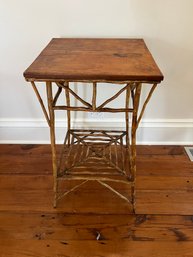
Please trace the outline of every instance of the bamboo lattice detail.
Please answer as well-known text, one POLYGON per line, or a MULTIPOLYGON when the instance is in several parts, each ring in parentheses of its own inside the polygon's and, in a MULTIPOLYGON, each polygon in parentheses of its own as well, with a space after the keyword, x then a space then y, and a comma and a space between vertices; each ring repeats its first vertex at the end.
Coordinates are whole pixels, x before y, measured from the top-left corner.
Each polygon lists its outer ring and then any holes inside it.
POLYGON ((124 160, 117 151, 125 151, 125 148, 123 144, 123 137, 125 137, 125 131, 113 131, 91 130, 70 130, 69 133, 71 137, 71 140, 68 153, 68 157, 63 160, 61 155, 59 171, 61 175, 66 175, 73 174, 77 173, 82 174, 82 169, 83 171, 88 168, 86 163, 93 163, 92 171, 91 174, 97 174, 99 169, 101 169, 99 161, 107 167, 112 170, 114 169, 114 173, 111 175, 124 175, 128 172, 124 164, 124 160), (96 160, 98 161, 97 166, 96 165, 96 160))
POLYGON ((91 104, 86 101, 79 96, 69 87, 69 83, 68 82, 64 83, 60 82, 55 83, 59 88, 54 98, 53 105, 53 109, 56 110, 78 111, 91 112, 95 111, 98 112, 133 112, 133 108, 115 108, 103 107, 105 106, 109 103, 116 99, 118 96, 129 88, 131 88, 131 90, 134 90, 134 86, 133 83, 129 83, 121 89, 114 95, 108 99, 98 107, 96 105, 97 87, 97 83, 93 82, 93 91, 92 102, 91 104), (84 106, 70 106, 70 104, 62 105, 56 105, 59 96, 62 88, 69 94, 73 95, 75 99, 76 99, 81 102, 84 106))
POLYGON ((54 181, 54 190, 55 194, 54 205, 56 207, 58 201, 70 193, 76 190, 89 181, 95 181, 132 205, 135 212, 135 191, 136 169, 136 131, 144 113, 146 107, 157 85, 156 83, 152 85, 148 95, 143 104, 139 115, 139 105, 142 86, 142 82, 127 82, 126 85, 117 82, 117 84, 123 87, 116 93, 97 107, 97 96, 98 82, 92 81, 93 90, 91 103, 87 102, 71 89, 69 81, 55 81, 57 88, 55 95, 53 95, 53 83, 46 81, 47 91, 48 113, 45 107, 42 99, 34 82, 32 81, 32 86, 39 101, 46 119, 50 128, 54 181), (125 112, 125 130, 99 130, 71 129, 71 111, 100 112, 125 112), (67 110, 67 130, 60 156, 56 150, 55 125, 55 110, 67 110), (69 190, 59 193, 58 188, 58 182, 64 179, 67 180, 75 180, 80 182, 69 190), (131 195, 127 197, 116 190, 108 183, 119 183, 130 185, 131 189, 131 195), (120 108, 111 108, 106 106, 124 92, 125 94, 125 105, 120 108), (66 105, 57 105, 58 100, 64 90, 66 102, 66 105), (71 106, 70 96, 72 96, 84 106, 71 106))

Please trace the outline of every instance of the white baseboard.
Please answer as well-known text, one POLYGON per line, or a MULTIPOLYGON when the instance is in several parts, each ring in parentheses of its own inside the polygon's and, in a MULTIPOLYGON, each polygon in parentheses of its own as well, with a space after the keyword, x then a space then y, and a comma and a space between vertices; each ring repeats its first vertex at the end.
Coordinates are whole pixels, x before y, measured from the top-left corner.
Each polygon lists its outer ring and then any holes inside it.
MULTIPOLYGON (((140 125, 138 130, 137 137, 137 144, 160 145, 193 145, 193 119, 153 119, 151 120, 143 120, 140 125)), ((42 119, 0 119, 0 144, 49 144, 49 129, 47 123, 42 119)), ((80 120, 76 119, 76 127, 86 128, 113 129, 124 129, 124 121, 116 119, 116 120, 111 119, 99 120, 89 119, 91 120, 80 120)), ((61 143, 66 130, 66 120, 57 120, 56 123, 57 139, 57 143, 61 143)))

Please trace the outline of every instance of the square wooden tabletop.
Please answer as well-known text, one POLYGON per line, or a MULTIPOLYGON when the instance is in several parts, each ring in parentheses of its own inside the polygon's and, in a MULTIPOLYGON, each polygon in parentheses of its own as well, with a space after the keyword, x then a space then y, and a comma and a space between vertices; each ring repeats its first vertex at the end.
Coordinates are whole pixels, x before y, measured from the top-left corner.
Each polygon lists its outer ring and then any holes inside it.
POLYGON ((32 80, 36 81, 40 80, 47 81, 56 81, 60 80, 77 81, 134 81, 155 82, 159 83, 163 80, 163 76, 147 47, 143 39, 99 39, 63 38, 53 38, 45 48, 24 73, 25 80, 32 80))

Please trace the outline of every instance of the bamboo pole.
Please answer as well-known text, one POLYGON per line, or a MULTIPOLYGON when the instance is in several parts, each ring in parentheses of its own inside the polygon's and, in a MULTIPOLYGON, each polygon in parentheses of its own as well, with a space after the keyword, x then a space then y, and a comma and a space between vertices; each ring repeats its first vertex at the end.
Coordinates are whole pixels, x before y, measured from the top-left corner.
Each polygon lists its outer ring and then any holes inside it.
POLYGON ((110 108, 104 107, 106 108, 100 108, 98 107, 94 110, 91 108, 76 106, 65 106, 61 105, 63 106, 54 106, 53 109, 56 110, 68 110, 75 111, 92 112, 109 112, 113 113, 126 112, 133 112, 133 108, 110 108))
MULTIPOLYGON (((127 163, 125 163, 125 170, 128 177, 129 178, 131 178, 131 168, 132 170, 131 163, 131 152, 130 143, 130 139, 129 132, 130 134, 129 125, 129 113, 126 112, 125 115, 126 132, 126 145, 125 158, 125 162, 129 162, 127 163), (128 166, 129 164, 129 168, 128 166)), ((125 107, 125 108, 129 108, 130 96, 131 88, 127 88, 126 92, 125 107)))
POLYGON ((59 200, 65 196, 79 188, 81 186, 85 184, 88 180, 86 180, 84 181, 79 184, 75 186, 71 189, 61 194, 57 197, 57 200, 59 200))
POLYGON ((117 195, 122 199, 126 201, 131 204, 131 201, 127 198, 121 194, 116 190, 109 185, 104 182, 105 181, 97 180, 98 184, 99 183, 113 192, 117 195))
POLYGON ((146 107, 155 89, 157 85, 158 84, 154 84, 151 88, 151 89, 145 101, 140 114, 138 119, 137 120, 137 128, 139 124, 144 113, 146 107))
POLYGON ((96 109, 96 103, 97 89, 97 84, 95 81, 93 84, 93 90, 92 105, 92 110, 95 111, 96 109))
POLYGON ((134 99, 135 95, 134 91, 136 87, 136 85, 139 83, 133 83, 131 86, 130 90, 131 92, 131 96, 133 105, 134 107, 134 99))
POLYGON ((95 181, 100 179, 100 181, 105 181, 114 182, 121 183, 125 184, 130 185, 133 183, 130 181, 119 179, 114 179, 106 177, 90 176, 91 177, 87 176, 79 176, 75 175, 75 177, 73 174, 69 174, 65 176, 58 177, 59 180, 82 180, 95 181))
POLYGON ((121 150, 121 154, 122 166, 122 170, 125 175, 126 175, 125 162, 124 163, 125 155, 123 151, 124 148, 123 143, 123 139, 121 136, 120 140, 121 150))
MULTIPOLYGON (((70 107, 70 98, 69 89, 68 91, 69 87, 69 82, 65 82, 65 91, 66 101, 67 107, 70 107)), ((70 131, 71 125, 71 115, 70 110, 67 110, 67 131, 70 131)), ((68 140, 67 142, 69 147, 70 143, 70 133, 68 133, 68 140)))
POLYGON ((62 88, 60 87, 58 87, 57 93, 55 95, 53 102, 53 106, 55 106, 59 96, 60 96, 61 92, 62 92, 62 88))
POLYGON ((137 121, 137 117, 139 105, 140 98, 142 85, 140 82, 136 87, 135 91, 134 100, 134 110, 132 120, 132 128, 131 135, 132 133, 131 144, 131 181, 133 182, 132 187, 132 200, 134 212, 135 210, 135 191, 136 173, 136 137, 137 121))
POLYGON ((62 164, 64 152, 66 144, 67 144, 70 131, 67 131, 66 135, 65 136, 62 148, 60 154, 60 158, 58 164, 58 175, 60 175, 62 171, 62 164))
POLYGON ((54 208, 56 208, 57 202, 58 185, 57 180, 57 161, 56 152, 55 135, 55 117, 53 107, 53 102, 52 87, 52 83, 50 82, 46 82, 47 96, 48 107, 49 111, 50 119, 50 135, 51 141, 52 159, 53 169, 54 187, 54 208))
POLYGON ((79 96, 71 89, 66 85, 69 85, 69 82, 65 82, 63 85, 63 83, 59 83, 58 81, 57 85, 63 88, 68 91, 78 100, 89 108, 93 108, 92 107, 89 103, 84 100, 79 96))
MULTIPOLYGON (((126 146, 130 145, 129 144, 129 113, 126 112, 125 115, 126 131, 126 146)), ((125 108, 128 109, 129 107, 130 92, 130 88, 127 88, 126 93, 125 108)))
POLYGON ((40 95, 34 82, 32 81, 31 83, 37 97, 42 109, 46 119, 49 126, 50 128, 50 119, 47 112, 42 99, 40 95))
POLYGON ((129 88, 130 84, 128 84, 120 90, 114 95, 112 97, 108 99, 102 104, 97 108, 100 109, 102 108, 110 102, 117 98, 122 92, 129 88))

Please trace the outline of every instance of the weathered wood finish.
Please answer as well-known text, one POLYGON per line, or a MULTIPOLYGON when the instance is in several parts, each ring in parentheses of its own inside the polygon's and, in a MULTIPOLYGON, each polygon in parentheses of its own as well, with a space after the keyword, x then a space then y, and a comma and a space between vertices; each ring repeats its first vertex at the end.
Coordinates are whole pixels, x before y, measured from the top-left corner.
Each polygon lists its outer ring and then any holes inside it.
POLYGON ((103 80, 104 81, 149 81, 159 82, 164 78, 152 57, 147 47, 142 39, 84 39, 54 38, 41 53, 28 69, 24 73, 25 78, 28 80, 38 80, 65 81, 85 80, 92 81, 94 80, 99 81, 103 80))
MULTIPOLYGON (((193 247, 193 207, 192 203, 193 195, 192 191, 193 185, 193 167, 182 147, 174 146, 137 146, 137 179, 136 184, 137 202, 136 206, 138 215, 129 214, 131 210, 125 200, 120 198, 95 182, 85 183, 80 190, 70 192, 64 204, 60 204, 56 210, 51 207, 53 191, 52 187, 53 179, 51 165, 51 153, 49 145, 0 145, 0 256, 21 257, 37 256, 35 257, 82 256, 123 257, 127 256, 138 257, 192 257, 193 247)), ((123 194, 128 194, 128 186, 123 184, 116 184, 116 189, 121 189, 123 194)), ((70 181, 70 184, 65 184, 67 191, 76 186, 76 181, 70 181)))

